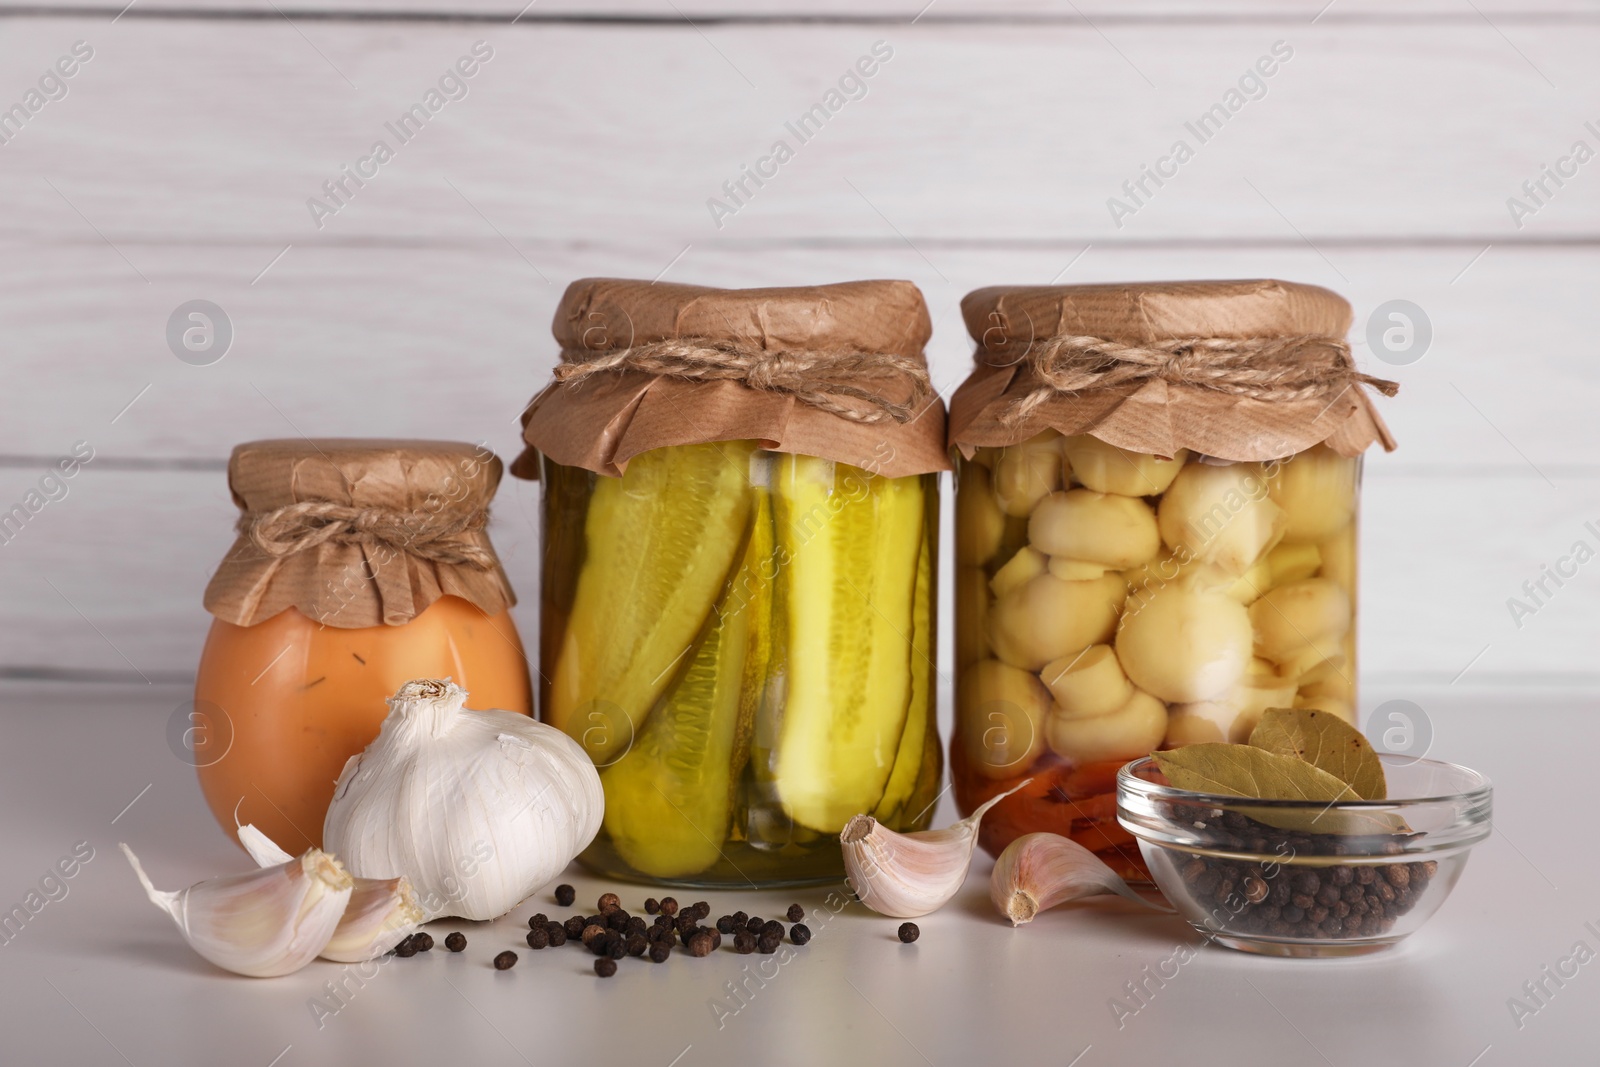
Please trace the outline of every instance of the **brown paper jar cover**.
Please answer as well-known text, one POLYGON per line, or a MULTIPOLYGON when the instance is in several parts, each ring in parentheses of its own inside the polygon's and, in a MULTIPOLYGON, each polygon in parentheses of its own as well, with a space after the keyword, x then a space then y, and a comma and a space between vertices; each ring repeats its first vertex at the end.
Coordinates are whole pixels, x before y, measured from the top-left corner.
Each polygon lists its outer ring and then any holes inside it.
POLYGON ((1005 423, 1001 413, 1038 383, 1024 360, 1031 343, 1059 335, 1098 337, 1128 345, 1193 337, 1230 338, 1316 336, 1343 338, 1351 327, 1352 308, 1340 295, 1319 286, 1273 280, 1241 280, 1047 286, 1001 286, 976 290, 962 299, 963 318, 976 345, 976 368, 951 399, 949 443, 969 456, 976 447, 1012 445, 1050 427, 1065 435, 1085 434, 1132 451, 1168 457, 1185 448, 1224 460, 1255 461, 1284 457, 1322 442, 1341 454, 1355 457, 1376 441, 1389 451, 1396 445, 1363 386, 1356 383, 1332 400, 1267 401, 1156 379, 1053 396, 1018 424, 1005 423))
MULTIPOLYGON (((653 448, 725 440, 757 440, 770 450, 828 458, 894 477, 949 469, 943 404, 933 396, 919 414, 905 422, 857 423, 819 409, 789 395, 755 388, 738 381, 694 382, 629 370, 597 374, 580 382, 553 382, 535 397, 523 414, 525 450, 511 467, 517 477, 536 478, 539 452, 559 463, 619 477, 632 457, 653 448)), ((922 363, 932 325, 921 292, 909 281, 872 280, 803 287, 732 289, 592 277, 571 283, 556 310, 552 331, 562 349, 603 351, 666 340, 692 338, 740 343, 765 350, 840 351, 893 354, 922 363)))
MULTIPOLYGON (((254 625, 292 607, 312 619, 340 629, 405 624, 446 594, 465 599, 492 616, 516 601, 484 528, 460 533, 459 541, 487 552, 493 566, 438 562, 383 544, 329 542, 274 558, 241 533, 218 567, 205 592, 204 606, 218 619, 243 626, 254 625)), ((242 443, 231 452, 228 481, 234 501, 244 513, 263 513, 292 504, 314 501, 364 508, 388 509, 444 518, 488 507, 502 475, 502 461, 484 448, 460 442, 365 439, 279 439, 242 443)))

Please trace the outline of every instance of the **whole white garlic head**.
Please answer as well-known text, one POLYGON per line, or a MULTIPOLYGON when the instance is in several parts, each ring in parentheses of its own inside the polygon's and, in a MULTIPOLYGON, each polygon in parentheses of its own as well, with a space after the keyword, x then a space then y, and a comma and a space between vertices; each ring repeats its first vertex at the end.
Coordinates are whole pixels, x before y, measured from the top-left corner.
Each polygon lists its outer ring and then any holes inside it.
POLYGON ((604 800, 598 773, 581 747, 563 732, 515 712, 465 710, 466 691, 445 679, 408 681, 389 702, 390 710, 377 738, 342 770, 324 826, 324 847, 341 857, 350 873, 363 878, 408 877, 429 920, 446 916, 485 921, 501 916, 553 878, 593 839, 601 824, 604 800))

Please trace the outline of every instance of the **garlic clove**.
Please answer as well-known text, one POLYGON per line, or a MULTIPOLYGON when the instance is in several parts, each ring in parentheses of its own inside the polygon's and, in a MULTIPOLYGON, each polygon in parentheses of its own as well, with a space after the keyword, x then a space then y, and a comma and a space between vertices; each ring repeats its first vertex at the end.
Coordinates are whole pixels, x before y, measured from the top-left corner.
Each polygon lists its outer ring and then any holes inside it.
POLYGON ((953 897, 965 880, 978 839, 979 823, 990 808, 1030 782, 1031 778, 979 805, 969 816, 942 830, 901 833, 889 829, 868 815, 856 815, 839 834, 847 880, 858 899, 871 910, 890 917, 917 918, 937 910, 953 897))
POLYGON ((251 977, 273 977, 295 972, 315 958, 331 941, 353 892, 353 879, 333 857, 315 848, 282 864, 245 873, 208 879, 176 892, 157 891, 129 846, 120 844, 150 900, 171 917, 195 952, 223 969, 251 977))
POLYGON ((1018 837, 1001 853, 991 874, 990 895, 997 909, 1016 926, 1029 922, 1040 912, 1060 904, 1097 894, 1114 893, 1159 911, 1171 911, 1143 898, 1086 847, 1060 835, 1038 832, 1018 837))
MULTIPOLYGON (((409 880, 402 876, 388 879, 355 878, 350 900, 331 940, 320 954, 322 958, 345 963, 362 962, 383 955, 421 926, 425 916, 409 880)), ((258 866, 269 868, 293 859, 264 833, 250 824, 239 825, 236 820, 237 836, 258 866)))

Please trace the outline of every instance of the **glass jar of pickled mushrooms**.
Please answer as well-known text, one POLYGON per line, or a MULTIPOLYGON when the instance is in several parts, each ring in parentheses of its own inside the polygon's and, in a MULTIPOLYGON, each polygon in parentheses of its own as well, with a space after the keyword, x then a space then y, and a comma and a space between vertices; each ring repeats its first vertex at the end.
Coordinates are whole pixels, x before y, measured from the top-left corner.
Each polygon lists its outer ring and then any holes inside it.
POLYGON ((1143 875, 1138 849, 1115 821, 1115 773, 1122 764, 1158 748, 1201 742, 1243 742, 1267 707, 1316 707, 1356 721, 1357 525, 1361 454, 1371 441, 1392 445, 1344 345, 1349 305, 1328 290, 1278 281, 980 290, 962 304, 978 347, 978 369, 951 402, 951 439, 956 448, 956 711, 950 763, 961 810, 1028 781, 985 818, 982 843, 994 852, 1025 832, 1050 831, 1073 837, 1127 876, 1143 875))

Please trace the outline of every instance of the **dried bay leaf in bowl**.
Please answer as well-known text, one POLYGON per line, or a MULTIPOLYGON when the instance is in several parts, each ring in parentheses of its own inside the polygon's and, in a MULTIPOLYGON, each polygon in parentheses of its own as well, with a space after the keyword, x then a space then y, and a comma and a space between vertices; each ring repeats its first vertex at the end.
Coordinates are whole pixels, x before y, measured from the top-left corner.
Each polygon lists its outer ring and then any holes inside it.
POLYGON ((1381 761, 1365 737, 1342 719, 1330 713, 1313 709, 1267 709, 1248 739, 1249 746, 1303 761, 1331 775, 1350 786, 1361 800, 1386 800, 1386 780, 1381 761))

